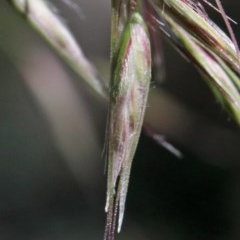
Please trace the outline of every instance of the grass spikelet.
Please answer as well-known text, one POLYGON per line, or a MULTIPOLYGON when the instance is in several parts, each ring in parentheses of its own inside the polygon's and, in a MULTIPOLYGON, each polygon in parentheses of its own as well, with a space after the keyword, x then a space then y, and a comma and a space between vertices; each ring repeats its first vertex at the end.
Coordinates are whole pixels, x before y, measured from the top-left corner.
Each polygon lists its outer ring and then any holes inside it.
POLYGON ((240 74, 240 66, 238 52, 233 42, 229 38, 206 14, 200 7, 200 9, 193 5, 188 3, 190 1, 174 0, 166 0, 162 1, 158 1, 157 5, 155 5, 155 9, 157 9, 158 14, 162 16, 163 20, 166 16, 171 19, 176 23, 177 23, 185 30, 189 32, 193 36, 198 39, 203 44, 207 46, 232 67, 236 71, 240 74))
POLYGON ((234 81, 240 83, 239 79, 235 73, 213 52, 208 48, 203 47, 200 42, 192 37, 182 28, 169 19, 167 19, 171 25, 172 29, 180 40, 184 47, 184 51, 187 56, 195 65, 200 71, 203 75, 207 82, 214 91, 216 96, 222 103, 233 115, 238 123, 240 124, 240 96, 237 88, 234 83, 234 81), (238 80, 235 79, 238 78, 238 80))
POLYGON ((132 162, 138 141, 142 125, 147 99, 151 75, 151 52, 149 39, 145 24, 140 14, 134 11, 130 17, 125 29, 122 35, 118 50, 113 58, 112 79, 108 129, 107 143, 108 179, 106 208, 107 216, 107 221, 105 235, 105 240, 110 240, 114 239, 116 223, 116 218, 118 218, 118 232, 120 231, 123 219, 125 208, 125 204, 132 162))
POLYGON ((106 99, 108 98, 108 94, 107 89, 104 84, 97 72, 90 62, 88 61, 79 45, 71 33, 61 20, 51 9, 47 3, 43 0, 11 0, 11 2, 19 12, 31 25, 33 27, 43 36, 54 49, 68 64, 77 74, 81 76, 94 91, 103 98, 106 99))
POLYGON ((171 0, 167 0, 163 2, 166 4, 163 12, 163 5, 159 4, 157 6, 151 3, 150 5, 156 10, 155 14, 150 16, 155 23, 171 43, 177 49, 194 65, 198 68, 217 98, 233 116, 240 125, 240 98, 239 91, 240 79, 239 75, 240 73, 238 53, 234 43, 208 18, 208 16, 203 9, 197 9, 197 6, 187 3, 190 1, 171 0))

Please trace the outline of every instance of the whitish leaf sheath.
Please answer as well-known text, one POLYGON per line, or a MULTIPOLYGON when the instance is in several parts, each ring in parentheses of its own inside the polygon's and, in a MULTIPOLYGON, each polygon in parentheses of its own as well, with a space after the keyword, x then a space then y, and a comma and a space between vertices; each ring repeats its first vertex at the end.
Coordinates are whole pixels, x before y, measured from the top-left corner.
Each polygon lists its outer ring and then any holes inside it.
POLYGON ((112 240, 114 236, 116 221, 118 216, 118 232, 120 231, 123 219, 130 172, 134 155, 142 126, 149 88, 151 76, 151 52, 149 38, 145 24, 142 18, 137 12, 133 12, 123 33, 116 56, 114 56, 112 64, 113 64, 109 119, 108 125, 107 148, 108 172, 107 197, 106 205, 107 221, 105 235, 105 240, 112 240))
POLYGON ((106 99, 108 98, 108 93, 104 85, 92 64, 87 60, 82 51, 80 47, 73 36, 57 15, 53 12, 45 1, 46 0, 10 0, 15 7, 29 22, 50 44, 54 48, 57 53, 61 55, 74 71, 79 75, 102 97, 106 99))

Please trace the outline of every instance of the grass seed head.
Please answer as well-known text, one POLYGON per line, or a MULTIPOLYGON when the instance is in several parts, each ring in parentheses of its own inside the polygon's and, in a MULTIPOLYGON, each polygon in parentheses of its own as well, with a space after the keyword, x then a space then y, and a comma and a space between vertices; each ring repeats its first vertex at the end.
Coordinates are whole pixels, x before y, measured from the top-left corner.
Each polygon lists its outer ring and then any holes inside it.
POLYGON ((106 209, 109 217, 106 229, 105 239, 108 240, 114 239, 112 235, 115 229, 115 224, 116 212, 118 216, 118 231, 120 231, 123 219, 131 165, 138 141, 142 125, 148 94, 151 75, 151 51, 149 38, 145 24, 140 14, 134 12, 130 17, 122 36, 116 56, 113 59, 113 73, 112 78, 109 119, 108 141, 108 151, 107 155, 108 165, 108 184, 106 209))

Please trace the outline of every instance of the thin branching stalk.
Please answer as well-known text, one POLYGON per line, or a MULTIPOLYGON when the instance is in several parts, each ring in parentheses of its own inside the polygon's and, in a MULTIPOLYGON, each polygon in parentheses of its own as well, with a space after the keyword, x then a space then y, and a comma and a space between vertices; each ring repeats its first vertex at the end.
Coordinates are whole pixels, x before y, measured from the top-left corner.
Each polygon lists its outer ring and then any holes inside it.
POLYGON ((232 28, 230 24, 230 21, 226 14, 224 9, 220 0, 215 0, 216 4, 217 4, 217 8, 221 14, 227 28, 232 41, 235 47, 235 48, 238 58, 240 57, 239 52, 239 48, 238 43, 232 28))

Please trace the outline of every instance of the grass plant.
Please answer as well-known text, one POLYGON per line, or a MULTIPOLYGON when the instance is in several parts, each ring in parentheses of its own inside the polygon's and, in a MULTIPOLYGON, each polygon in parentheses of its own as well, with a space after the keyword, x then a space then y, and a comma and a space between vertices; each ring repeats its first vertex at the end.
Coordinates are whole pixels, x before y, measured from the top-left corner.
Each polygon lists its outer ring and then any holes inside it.
POLYGON ((109 109, 106 136, 106 157, 108 164, 107 198, 106 204, 107 219, 104 240, 111 240, 115 239, 115 231, 121 229, 125 209, 125 205, 132 162, 137 145, 143 121, 151 78, 151 69, 161 70, 160 62, 155 60, 159 53, 154 51, 156 46, 161 43, 159 36, 166 38, 171 45, 198 70, 216 97, 235 120, 240 125, 240 66, 238 45, 230 24, 231 19, 226 14, 219 0, 216 0, 216 9, 221 13, 229 31, 230 38, 210 19, 201 3, 195 0, 112 0, 111 62, 111 77, 108 91, 96 69, 85 56, 79 44, 57 15, 53 12, 47 2, 43 0, 11 0, 10 2, 15 8, 48 42, 63 59, 92 89, 99 96, 109 101, 109 109))

